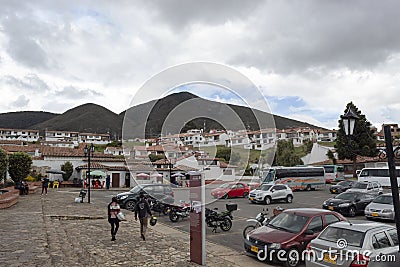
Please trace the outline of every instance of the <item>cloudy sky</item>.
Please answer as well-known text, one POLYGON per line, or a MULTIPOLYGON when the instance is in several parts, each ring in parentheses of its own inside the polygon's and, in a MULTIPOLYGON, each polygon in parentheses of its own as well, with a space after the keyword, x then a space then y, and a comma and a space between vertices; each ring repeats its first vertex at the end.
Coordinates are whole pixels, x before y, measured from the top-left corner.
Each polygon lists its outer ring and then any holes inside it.
MULTIPOLYGON (((84 103, 97 103, 117 113, 127 109, 137 91, 148 79, 167 68, 178 64, 196 61, 214 62, 224 64, 239 71, 248 77, 258 86, 269 105, 273 113, 330 128, 337 128, 337 121, 349 101, 353 101, 374 125, 379 126, 383 123, 400 123, 400 36, 399 1, 317 1, 219 1, 211 0, 195 1, 161 0, 125 1, 55 1, 51 0, 25 1, 0 1, 0 113, 27 110, 46 111, 60 113, 84 103)), ((204 97, 226 101, 223 96, 204 90, 204 97)))

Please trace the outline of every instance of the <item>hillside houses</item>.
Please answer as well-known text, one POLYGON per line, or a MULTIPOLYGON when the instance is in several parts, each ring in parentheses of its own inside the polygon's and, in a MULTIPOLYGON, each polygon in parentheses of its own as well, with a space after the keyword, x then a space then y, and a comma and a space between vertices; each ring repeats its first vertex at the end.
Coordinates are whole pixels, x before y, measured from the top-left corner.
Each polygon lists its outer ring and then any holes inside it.
POLYGON ((0 140, 9 141, 17 141, 34 142, 38 141, 40 137, 39 134, 39 130, 18 129, 10 129, 0 128, 0 140))

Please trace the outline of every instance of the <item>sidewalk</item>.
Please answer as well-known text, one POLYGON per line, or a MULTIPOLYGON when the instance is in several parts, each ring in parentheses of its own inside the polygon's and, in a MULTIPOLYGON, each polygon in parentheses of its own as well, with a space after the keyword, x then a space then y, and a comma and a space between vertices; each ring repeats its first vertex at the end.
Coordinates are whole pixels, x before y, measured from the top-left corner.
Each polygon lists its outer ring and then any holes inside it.
MULTIPOLYGON (((38 193, 20 197, 19 203, 0 212, 0 253, 1 265, 10 267, 19 266, 178 266, 199 266, 189 261, 189 235, 182 232, 161 224, 149 228, 148 235, 146 241, 142 241, 139 234, 139 223, 134 220, 133 213, 127 212, 127 221, 121 222, 116 241, 112 242, 110 234, 110 226, 107 220, 106 208, 102 202, 92 198, 92 203, 74 203, 74 199, 78 194, 78 189, 62 188, 56 190, 51 188, 47 196, 42 196, 38 193)), ((222 246, 207 242, 207 266, 246 266, 251 267, 268 266, 238 252, 222 246)))

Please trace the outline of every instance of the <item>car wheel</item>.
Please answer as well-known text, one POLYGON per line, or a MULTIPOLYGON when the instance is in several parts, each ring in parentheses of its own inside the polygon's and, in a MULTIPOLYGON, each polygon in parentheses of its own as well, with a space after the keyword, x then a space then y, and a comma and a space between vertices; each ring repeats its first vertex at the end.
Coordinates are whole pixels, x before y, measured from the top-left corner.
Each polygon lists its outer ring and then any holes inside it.
POLYGON ((291 248, 287 253, 287 257, 286 266, 289 267, 297 267, 299 265, 300 261, 300 256, 301 256, 299 252, 296 248, 291 248))
POLYGON ((126 202, 125 206, 127 210, 134 211, 135 209, 135 205, 136 203, 132 200, 130 200, 126 202))
POLYGON ((351 206, 349 209, 349 215, 350 217, 354 217, 356 214, 356 210, 354 206, 351 206))
POLYGON ((266 196, 264 199, 264 203, 267 205, 271 204, 271 197, 270 196, 266 196))
POLYGON ((244 192, 243 195, 244 198, 247 198, 249 194, 248 192, 244 192))
POLYGON ((311 189, 312 189, 310 184, 307 185, 305 190, 307 191, 311 191, 311 189))
POLYGON ((286 202, 288 203, 292 203, 293 197, 292 195, 288 195, 286 198, 286 202))

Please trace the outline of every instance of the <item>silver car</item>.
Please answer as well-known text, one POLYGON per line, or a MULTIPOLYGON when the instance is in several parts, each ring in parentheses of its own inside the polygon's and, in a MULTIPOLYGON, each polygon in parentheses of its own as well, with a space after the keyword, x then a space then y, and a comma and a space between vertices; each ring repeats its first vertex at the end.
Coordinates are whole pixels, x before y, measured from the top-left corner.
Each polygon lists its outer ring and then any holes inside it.
POLYGON ((383 193, 383 189, 381 185, 379 183, 375 182, 369 182, 364 181, 360 182, 356 182, 356 183, 352 185, 354 186, 346 191, 347 192, 362 192, 375 195, 379 195, 383 193))
POLYGON ((383 267, 394 267, 400 265, 400 257, 396 227, 385 224, 376 222, 360 221, 354 221, 352 222, 337 222, 326 227, 315 239, 311 241, 307 247, 307 254, 305 257, 306 267, 319 267, 323 266, 330 267, 337 266, 350 267, 354 266, 383 267))
POLYGON ((375 198, 371 203, 366 206, 365 211, 365 216, 369 219, 386 219, 394 221, 395 216, 394 211, 393 200, 391 192, 386 194, 383 194, 375 198))

